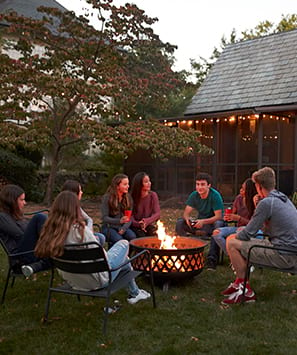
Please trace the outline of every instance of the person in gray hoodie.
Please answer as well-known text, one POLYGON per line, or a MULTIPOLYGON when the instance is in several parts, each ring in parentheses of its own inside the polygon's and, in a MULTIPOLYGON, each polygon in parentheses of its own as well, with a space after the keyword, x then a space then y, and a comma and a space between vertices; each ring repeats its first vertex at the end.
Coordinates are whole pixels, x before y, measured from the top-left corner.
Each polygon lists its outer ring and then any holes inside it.
MULTIPOLYGON (((270 246, 291 247, 297 248, 297 211, 294 205, 286 195, 279 191, 275 190, 275 175, 274 170, 269 167, 265 167, 253 173, 252 178, 255 184, 260 200, 251 219, 245 228, 227 239, 227 249, 231 262, 236 273, 236 280, 227 287, 221 294, 227 296, 222 303, 226 305, 241 303, 243 291, 243 284, 247 265, 246 260, 249 249, 252 245, 257 244, 270 246), (258 230, 264 228, 264 233, 270 238, 262 240, 255 239, 258 230)), ((250 260, 255 263, 259 262, 266 265, 289 270, 293 268, 297 265, 297 256, 292 254, 270 249, 258 248, 254 248, 251 253, 250 260)), ((247 281, 245 296, 245 302, 254 302, 257 297, 247 281)))

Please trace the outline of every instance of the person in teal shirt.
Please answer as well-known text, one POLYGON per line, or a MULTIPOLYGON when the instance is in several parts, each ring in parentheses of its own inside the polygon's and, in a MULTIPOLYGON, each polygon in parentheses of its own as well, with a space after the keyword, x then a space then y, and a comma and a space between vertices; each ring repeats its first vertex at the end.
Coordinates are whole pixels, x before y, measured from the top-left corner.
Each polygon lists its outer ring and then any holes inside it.
POLYGON ((193 191, 189 196, 186 202, 186 206, 184 210, 183 217, 178 219, 176 225, 176 233, 181 236, 186 236, 189 234, 195 234, 199 230, 204 234, 211 239, 210 249, 207 258, 207 265, 208 269, 215 270, 219 257, 220 250, 219 248, 211 236, 214 229, 219 228, 224 226, 223 215, 224 208, 222 196, 217 190, 211 187, 212 181, 212 177, 206 173, 199 173, 196 178, 196 191, 193 191), (192 215, 195 209, 198 213, 197 219, 193 219, 192 215))

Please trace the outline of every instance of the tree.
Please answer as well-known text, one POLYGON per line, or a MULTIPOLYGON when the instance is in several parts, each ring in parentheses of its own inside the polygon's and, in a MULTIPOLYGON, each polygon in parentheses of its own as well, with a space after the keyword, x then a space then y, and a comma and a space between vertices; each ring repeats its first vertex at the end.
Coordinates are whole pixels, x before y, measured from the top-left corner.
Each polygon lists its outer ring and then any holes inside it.
POLYGON ((202 57, 199 57, 198 61, 191 59, 191 66, 193 74, 192 74, 196 79, 196 83, 198 87, 200 86, 208 74, 211 68, 222 52, 227 45, 242 41, 276 33, 284 31, 292 30, 297 28, 297 14, 293 14, 291 15, 282 15, 281 21, 277 24, 274 24, 268 20, 260 22, 254 29, 247 30, 242 32, 240 37, 238 37, 235 29, 233 29, 228 39, 224 36, 221 38, 220 49, 215 47, 211 56, 208 60, 202 57))
POLYGON ((14 59, 4 52, 0 55, 0 101, 1 105, 0 118, 0 131, 1 145, 12 149, 16 146, 24 145, 28 149, 44 149, 49 148, 52 162, 44 202, 50 202, 62 151, 67 146, 83 142, 92 142, 105 151, 120 153, 124 156, 138 148, 144 146, 152 151, 153 155, 163 158, 176 155, 210 151, 199 143, 199 133, 186 133, 180 129, 170 129, 154 122, 140 122, 133 124, 128 122, 140 117, 136 108, 165 109, 168 104, 167 94, 178 89, 181 84, 179 76, 172 70, 174 47, 168 43, 163 43, 150 27, 156 20, 149 17, 135 5, 114 6, 111 0, 88 0, 97 14, 100 27, 99 31, 90 25, 86 17, 77 17, 71 12, 61 12, 56 9, 40 7, 39 11, 43 13, 43 20, 37 20, 26 18, 13 13, 1 15, 1 19, 6 21, 10 24, 6 34, 11 39, 5 43, 5 50, 15 50, 18 56, 14 59))

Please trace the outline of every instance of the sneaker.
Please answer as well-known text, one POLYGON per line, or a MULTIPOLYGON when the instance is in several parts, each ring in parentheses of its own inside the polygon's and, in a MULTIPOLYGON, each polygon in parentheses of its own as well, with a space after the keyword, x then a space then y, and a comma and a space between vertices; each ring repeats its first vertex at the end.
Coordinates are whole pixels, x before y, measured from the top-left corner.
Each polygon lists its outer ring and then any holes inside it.
POLYGON ((22 272, 25 277, 30 277, 34 272, 33 268, 29 265, 23 265, 21 268, 22 272))
POLYGON ((129 297, 127 300, 128 303, 131 304, 136 304, 138 301, 147 299, 151 297, 150 293, 142 289, 140 289, 138 295, 134 297, 129 297))
POLYGON ((249 289, 249 291, 246 287, 245 295, 243 300, 243 284, 240 284, 240 287, 238 291, 231 294, 228 298, 224 299, 221 303, 224 305, 226 305, 239 304, 243 302, 248 303, 252 303, 256 301, 256 296, 253 290, 249 289))
POLYGON ((215 271, 216 270, 216 266, 217 266, 216 262, 211 259, 208 259, 207 262, 206 266, 207 270, 211 271, 215 271))
POLYGON ((240 286, 241 284, 230 283, 230 284, 225 290, 221 292, 221 295, 228 296, 236 292, 240 289, 240 286))

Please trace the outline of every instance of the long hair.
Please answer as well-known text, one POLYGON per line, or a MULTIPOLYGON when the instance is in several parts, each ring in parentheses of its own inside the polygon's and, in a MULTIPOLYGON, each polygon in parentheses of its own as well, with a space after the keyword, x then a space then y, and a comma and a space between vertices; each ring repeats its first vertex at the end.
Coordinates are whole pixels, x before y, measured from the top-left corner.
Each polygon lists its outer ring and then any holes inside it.
POLYGON ((63 185, 62 187, 62 191, 70 191, 76 194, 77 195, 79 194, 81 185, 78 181, 74 180, 66 180, 63 185))
POLYGON ((18 201, 17 201, 20 196, 25 193, 23 189, 17 185, 10 184, 5 186, 4 186, 0 193, 0 210, 12 216, 14 219, 19 220, 23 218, 23 213, 20 209, 18 205, 18 201))
POLYGON ((115 215, 122 211, 122 214, 124 210, 131 209, 132 206, 131 199, 130 195, 125 193, 122 197, 122 201, 120 202, 118 197, 117 190, 118 185, 120 184, 122 180, 128 178, 128 176, 124 174, 118 174, 113 177, 113 178, 110 185, 107 190, 107 192, 109 195, 109 208, 112 215, 115 215))
POLYGON ((145 176, 147 176, 149 175, 145 172, 139 172, 133 177, 131 189, 131 194, 133 201, 133 210, 135 214, 137 212, 137 208, 139 204, 141 197, 141 193, 143 185, 143 180, 145 176))
POLYGON ((35 255, 41 258, 59 256, 63 254, 64 245, 69 232, 73 224, 77 224, 83 241, 85 223, 83 221, 80 210, 80 205, 76 195, 72 192, 68 191, 63 191, 55 199, 50 209, 49 215, 42 229, 37 243, 35 249, 35 255))
POLYGON ((249 213, 249 215, 250 219, 253 214, 255 209, 255 205, 253 199, 253 198, 257 193, 257 191, 254 183, 252 179, 250 178, 249 178, 245 180, 245 203, 249 213))

